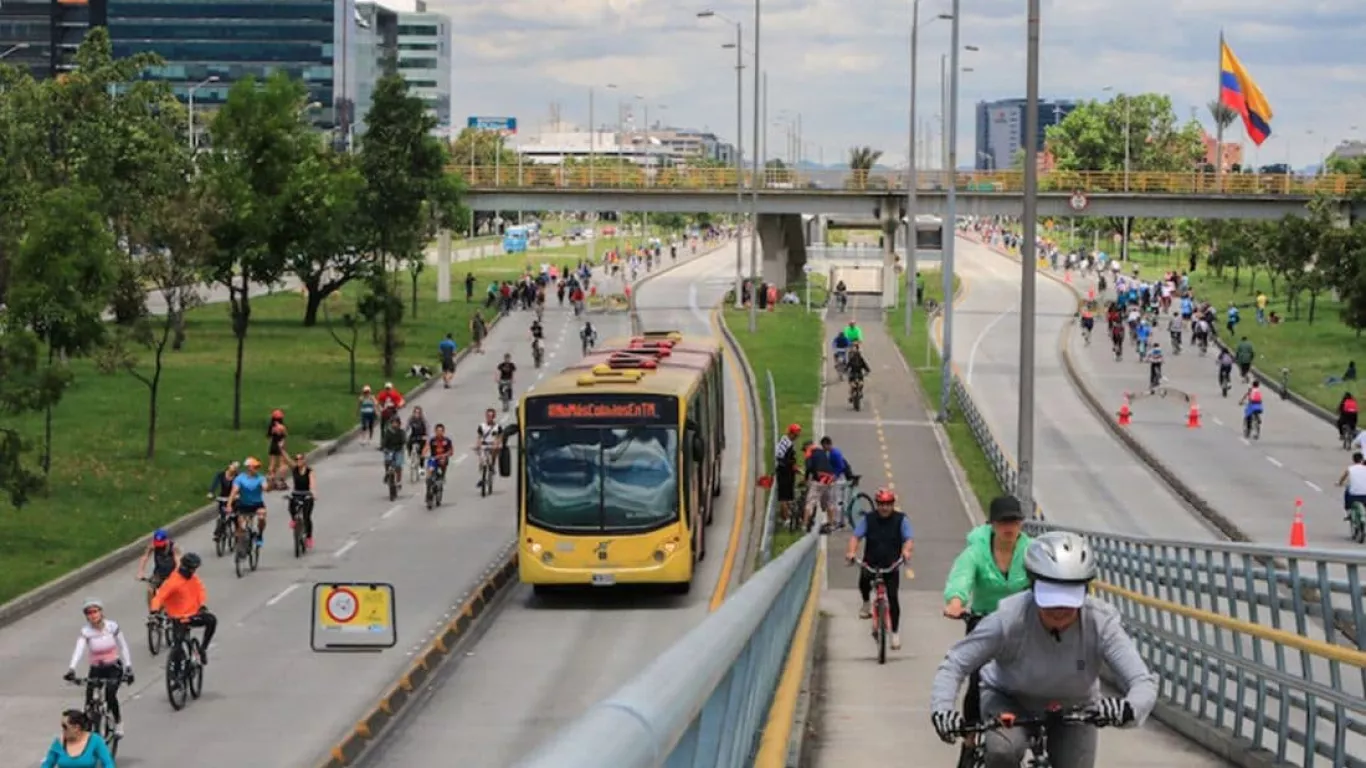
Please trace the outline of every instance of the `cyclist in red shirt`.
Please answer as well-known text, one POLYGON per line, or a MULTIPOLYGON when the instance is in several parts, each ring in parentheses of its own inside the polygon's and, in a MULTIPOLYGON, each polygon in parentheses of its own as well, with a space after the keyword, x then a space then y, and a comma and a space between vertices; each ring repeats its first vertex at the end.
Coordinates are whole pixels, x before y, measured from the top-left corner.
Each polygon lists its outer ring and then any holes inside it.
POLYGON ((387 382, 381 391, 375 398, 381 409, 381 424, 388 424, 405 403, 402 394, 396 390, 392 382, 387 382))

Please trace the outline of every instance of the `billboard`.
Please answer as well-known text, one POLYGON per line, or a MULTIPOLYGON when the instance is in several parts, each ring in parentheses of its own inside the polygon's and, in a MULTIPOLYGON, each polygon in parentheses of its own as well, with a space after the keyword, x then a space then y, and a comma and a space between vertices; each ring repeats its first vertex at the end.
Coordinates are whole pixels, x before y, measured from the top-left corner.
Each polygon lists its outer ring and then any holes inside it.
POLYGON ((470 116, 467 121, 467 127, 474 130, 497 132, 505 136, 517 134, 517 121, 515 117, 486 117, 470 116))

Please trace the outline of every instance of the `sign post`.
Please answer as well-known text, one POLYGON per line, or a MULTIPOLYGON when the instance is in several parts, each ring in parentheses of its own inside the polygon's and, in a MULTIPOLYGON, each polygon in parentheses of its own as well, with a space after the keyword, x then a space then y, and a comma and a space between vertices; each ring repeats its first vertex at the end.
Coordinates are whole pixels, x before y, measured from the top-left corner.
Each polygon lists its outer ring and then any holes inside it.
POLYGON ((357 651, 378 651, 393 647, 397 644, 396 605, 393 585, 386 583, 318 583, 314 585, 311 611, 312 617, 311 647, 316 652, 357 651))
POLYGON ((814 271, 813 265, 809 263, 803 264, 803 270, 806 277, 805 282, 805 301, 807 314, 811 312, 811 276, 814 271))

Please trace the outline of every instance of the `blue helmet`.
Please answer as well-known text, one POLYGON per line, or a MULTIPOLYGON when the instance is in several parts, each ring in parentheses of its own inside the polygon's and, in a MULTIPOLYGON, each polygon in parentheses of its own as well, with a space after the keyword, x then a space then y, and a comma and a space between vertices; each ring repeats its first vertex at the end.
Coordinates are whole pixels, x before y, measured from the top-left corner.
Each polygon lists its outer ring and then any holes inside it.
POLYGON ((168 542, 170 537, 168 532, 164 529, 158 529, 154 532, 153 539, 153 543, 157 545, 163 545, 168 542))

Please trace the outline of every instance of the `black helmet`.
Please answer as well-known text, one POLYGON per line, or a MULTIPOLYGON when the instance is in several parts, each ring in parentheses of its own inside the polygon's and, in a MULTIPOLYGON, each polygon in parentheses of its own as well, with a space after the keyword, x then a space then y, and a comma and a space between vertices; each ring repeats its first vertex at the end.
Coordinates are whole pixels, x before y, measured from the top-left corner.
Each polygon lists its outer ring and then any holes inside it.
POLYGON ((199 568, 202 563, 201 557, 192 552, 184 555, 180 560, 179 566, 180 570, 188 573, 192 573, 199 568))

